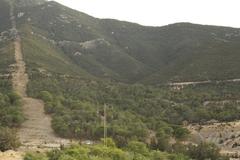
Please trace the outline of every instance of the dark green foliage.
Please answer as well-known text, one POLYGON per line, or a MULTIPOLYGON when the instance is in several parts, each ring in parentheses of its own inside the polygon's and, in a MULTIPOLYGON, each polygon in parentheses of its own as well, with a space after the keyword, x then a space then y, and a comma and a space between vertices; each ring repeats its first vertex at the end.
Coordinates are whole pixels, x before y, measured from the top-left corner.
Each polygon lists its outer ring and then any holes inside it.
MULTIPOLYGON (((21 109, 21 100, 19 96, 15 94, 12 90, 12 86, 10 72, 10 65, 15 63, 14 58, 14 50, 13 43, 9 40, 10 38, 8 33, 2 35, 7 37, 3 41, 0 36, 0 49, 0 151, 5 151, 11 149, 15 149, 20 146, 19 140, 18 140, 15 128, 20 126, 24 119, 21 109)), ((0 3, 0 33, 4 31, 8 31, 11 27, 9 13, 10 13, 9 9, 9 5, 7 1, 1 0, 0 3)))
POLYGON ((138 154, 148 157, 146 156, 149 156, 149 150, 146 145, 146 144, 140 142, 134 141, 130 141, 127 146, 127 150, 135 154, 135 155, 138 154))
POLYGON ((167 87, 158 87, 146 86, 138 84, 132 85, 117 83, 97 81, 89 81, 75 77, 63 78, 57 74, 53 74, 49 77, 36 71, 32 72, 32 77, 29 86, 29 94, 35 97, 39 97, 39 93, 47 93, 47 98, 45 107, 47 112, 53 115, 53 127, 58 134, 65 137, 72 137, 94 139, 100 139, 103 135, 102 121, 103 111, 103 103, 108 104, 108 134, 116 141, 119 146, 125 146, 129 140, 137 138, 139 140, 144 142, 148 135, 149 130, 155 131, 158 144, 150 144, 155 148, 163 150, 167 150, 172 147, 168 143, 171 136, 181 140, 187 138, 188 131, 179 126, 184 121, 201 123, 213 119, 224 121, 232 120, 238 118, 238 104, 222 107, 210 107, 214 105, 204 106, 203 103, 208 100, 222 100, 226 98, 225 94, 221 94, 222 91, 226 92, 226 95, 235 95, 235 98, 238 99, 237 87, 239 87, 238 83, 230 85, 214 84, 206 86, 189 86, 180 91, 173 90, 167 87))
POLYGON ((202 143, 197 146, 189 146, 189 150, 188 153, 191 158, 198 160, 203 160, 207 159, 216 160, 225 160, 230 159, 226 157, 222 157, 219 152, 219 148, 217 148, 214 144, 202 143))
MULTIPOLYGON (((5 151, 11 149, 15 149, 20 146, 20 145, 15 129, 10 129, 13 128, 19 127, 24 120, 23 113, 22 115, 21 108, 21 104, 19 96, 18 97, 15 93, 11 93, 5 94, 0 93, 0 149, 1 151, 5 151)), ((1 79, 0 81, 1 83, 1 79)))
POLYGON ((24 120, 24 118, 21 111, 21 104, 19 96, 18 97, 15 93, 11 93, 4 95, 0 93, 0 126, 17 127, 21 126, 20 125, 24 120))
MULTIPOLYGON (((102 110, 102 106, 97 106, 93 104, 84 102, 86 103, 76 101, 70 102, 66 101, 62 103, 64 104, 68 103, 68 108, 64 107, 60 102, 59 106, 55 106, 55 111, 53 117, 52 125, 55 131, 62 136, 66 137, 70 137, 94 139, 100 139, 103 135, 103 127, 102 110)), ((143 140, 146 136, 147 128, 143 122, 136 116, 130 112, 126 112, 118 111, 115 109, 108 109, 108 135, 113 137, 117 141, 118 145, 126 145, 129 139, 135 137, 143 140)))
MULTIPOLYGON (((36 70, 40 70, 48 76, 49 71, 68 75, 75 75, 82 76, 86 78, 90 77, 89 76, 86 72, 82 70, 76 65, 60 50, 56 47, 50 43, 41 39, 41 38, 35 36, 35 37, 30 34, 31 30, 27 27, 26 26, 24 33, 26 34, 22 40, 23 52, 28 71, 32 69, 36 70)), ((29 73, 30 75, 31 77, 31 73, 29 73)))
POLYGON ((45 109, 47 113, 52 114, 53 118, 52 124, 55 131, 60 135, 64 137, 69 137, 95 139, 103 138, 103 107, 104 103, 108 105, 107 109, 108 135, 110 136, 116 141, 119 146, 125 146, 130 139, 137 139, 144 142, 147 138, 150 130, 156 131, 161 129, 162 137, 167 145, 170 136, 174 136, 177 138, 183 138, 187 132, 181 133, 178 131, 174 132, 175 128, 180 130, 181 126, 172 126, 165 122, 163 122, 165 118, 161 112, 171 104, 166 103, 161 99, 162 95, 159 94, 160 88, 158 89, 149 86, 137 85, 131 85, 101 82, 102 81, 87 81, 75 78, 61 78, 56 75, 52 75, 51 77, 47 77, 37 72, 32 72, 31 80, 28 86, 28 91, 31 96, 42 98, 45 102, 45 109))
POLYGON ((53 100, 53 96, 51 95, 52 94, 47 91, 41 91, 39 95, 39 98, 46 102, 47 103, 48 102, 52 102, 53 100))
POLYGON ((239 78, 239 63, 240 58, 238 52, 240 48, 239 41, 238 29, 222 27, 197 25, 186 23, 182 23, 159 27, 146 27, 131 23, 112 20, 103 20, 94 18, 83 13, 72 10, 61 5, 55 2, 48 2, 39 6, 18 8, 19 12, 24 10, 26 14, 17 20, 23 31, 26 26, 32 30, 28 31, 45 36, 44 40, 54 40, 54 45, 58 46, 58 50, 65 53, 67 57, 71 59, 73 63, 78 65, 78 67, 92 75, 103 78, 109 78, 123 82, 162 83, 173 81, 189 81, 239 78), (31 21, 26 20, 30 17, 31 21))
POLYGON ((16 135, 16 131, 11 129, 7 127, 3 128, 5 127, 0 127, 0 151, 12 150, 18 148, 20 145, 20 143, 16 135))
MULTIPOLYGON (((15 127, 19 127, 21 123, 22 123, 24 119, 21 110, 21 100, 19 96, 15 94, 12 90, 12 86, 10 72, 10 65, 16 62, 14 60, 13 47, 13 43, 9 41, 5 41, 7 42, 0 42, 0 127, 4 126, 5 127, 11 127, 9 128, 15 127)), ((4 9, 0 10, 1 12, 5 12, 5 9, 8 9, 8 14, 6 15, 3 14, 5 16, 9 15, 9 8, 7 3, 6 5, 4 0, 0 2, 1 3, 0 7, 5 7, 4 9)), ((0 13, 0 17, 2 16, 2 13, 1 15, 0 13)), ((2 23, 8 23, 6 22, 2 21, 4 22, 2 23)))
POLYGON ((173 126, 174 133, 172 134, 178 139, 183 139, 187 138, 188 134, 189 136, 189 131, 185 128, 184 128, 177 126, 173 126))
MULTIPOLYGON (((171 113, 171 115, 175 115, 175 119, 184 120, 191 122, 205 122, 213 119, 221 121, 230 121, 234 120, 239 119, 239 104, 235 102, 240 98, 239 91, 240 87, 239 86, 239 82, 233 83, 215 83, 202 85, 190 86, 186 87, 179 91, 171 90, 163 97, 168 99, 172 102, 182 104, 178 106, 174 106, 176 107, 171 109, 166 113, 171 113), (206 102, 210 102, 209 104, 205 104, 206 102), (227 104, 222 102, 227 101, 227 104)), ((172 117, 167 117, 170 118, 172 117)))

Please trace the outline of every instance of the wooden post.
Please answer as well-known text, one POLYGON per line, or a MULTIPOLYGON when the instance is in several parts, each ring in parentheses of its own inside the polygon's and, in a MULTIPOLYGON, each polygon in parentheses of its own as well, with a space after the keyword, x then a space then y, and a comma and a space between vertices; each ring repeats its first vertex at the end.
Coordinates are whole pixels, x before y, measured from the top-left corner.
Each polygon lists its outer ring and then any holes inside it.
POLYGON ((104 105, 104 146, 107 146, 107 113, 106 108, 107 110, 107 106, 105 103, 104 105))

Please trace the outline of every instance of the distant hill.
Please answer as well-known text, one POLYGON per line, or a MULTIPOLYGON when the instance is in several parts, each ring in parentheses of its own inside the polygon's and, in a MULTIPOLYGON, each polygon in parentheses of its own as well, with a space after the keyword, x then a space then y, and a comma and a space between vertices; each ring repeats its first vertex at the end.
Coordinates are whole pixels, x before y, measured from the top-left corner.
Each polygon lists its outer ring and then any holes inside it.
MULTIPOLYGON (((23 36, 23 41, 26 50, 26 61, 38 68, 43 68, 59 72, 79 74, 89 77, 105 78, 123 82, 134 83, 134 82, 147 83, 160 83, 186 81, 211 80, 240 78, 240 29, 214 26, 207 26, 188 23, 183 23, 173 24, 161 27, 147 27, 132 23, 108 19, 98 19, 77 11, 68 8, 52 1, 40 1, 32 0, 28 4, 26 1, 16 0, 18 26, 23 36), (31 53, 27 51, 31 50, 31 53)), ((4 10, 1 10, 1 16, 4 10)))

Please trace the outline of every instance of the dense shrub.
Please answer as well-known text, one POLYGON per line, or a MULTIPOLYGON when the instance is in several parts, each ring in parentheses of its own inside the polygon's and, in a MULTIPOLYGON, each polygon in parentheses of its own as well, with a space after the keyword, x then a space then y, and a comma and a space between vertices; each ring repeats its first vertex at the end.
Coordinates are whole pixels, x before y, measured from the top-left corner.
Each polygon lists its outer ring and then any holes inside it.
POLYGON ((214 144, 206 143, 202 143, 197 146, 193 146, 191 145, 187 148, 189 148, 188 152, 189 156, 193 158, 193 159, 200 160, 210 159, 213 160, 226 160, 230 158, 225 157, 220 155, 220 149, 215 146, 214 144))
POLYGON ((21 126, 20 125, 24 120, 24 118, 21 109, 21 103, 20 98, 17 94, 13 93, 3 94, 0 93, 0 126, 17 127, 21 126))
POLYGON ((12 149, 15 149, 20 146, 20 143, 16 134, 16 131, 7 127, 0 127, 0 151, 4 151, 12 149))

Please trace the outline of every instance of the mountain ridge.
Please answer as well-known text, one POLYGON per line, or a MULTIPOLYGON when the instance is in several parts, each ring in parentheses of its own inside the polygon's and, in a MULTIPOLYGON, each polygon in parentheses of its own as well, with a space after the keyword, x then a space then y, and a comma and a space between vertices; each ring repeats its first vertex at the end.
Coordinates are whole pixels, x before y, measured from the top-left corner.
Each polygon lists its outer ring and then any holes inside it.
POLYGON ((212 80, 232 79, 239 78, 239 72, 234 68, 238 67, 237 61, 239 60, 238 49, 240 30, 235 28, 193 24, 191 23, 179 23, 158 27, 144 26, 134 23, 109 19, 103 19, 95 18, 84 13, 66 7, 54 1, 46 1, 40 4, 36 1, 31 1, 37 4, 32 6, 21 5, 17 7, 18 24, 23 35, 24 34, 34 33, 32 36, 40 35, 42 41, 50 40, 55 43, 53 46, 70 58, 73 64, 77 66, 82 70, 91 75, 100 78, 105 78, 128 83, 145 83, 150 84, 187 81, 212 80), (92 47, 86 48, 83 44, 91 44, 92 47), (217 69, 221 67, 222 73, 217 69), (230 61, 234 63, 229 65, 230 61))

